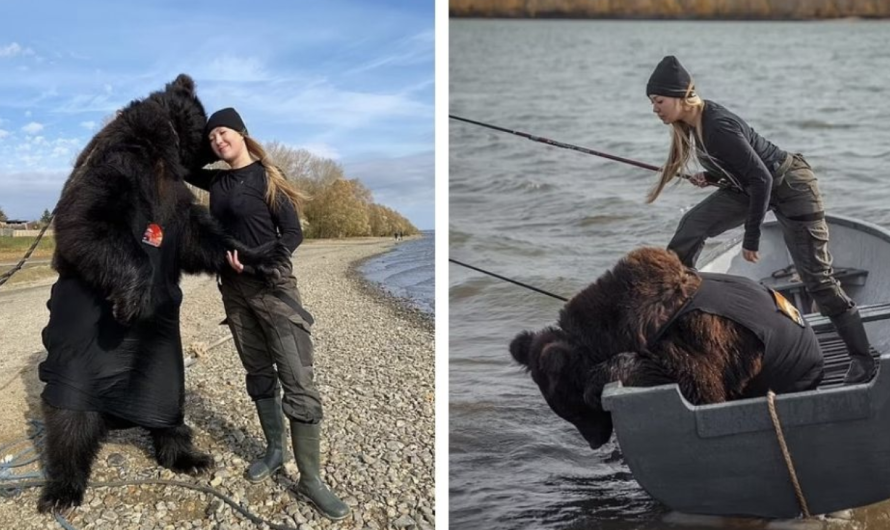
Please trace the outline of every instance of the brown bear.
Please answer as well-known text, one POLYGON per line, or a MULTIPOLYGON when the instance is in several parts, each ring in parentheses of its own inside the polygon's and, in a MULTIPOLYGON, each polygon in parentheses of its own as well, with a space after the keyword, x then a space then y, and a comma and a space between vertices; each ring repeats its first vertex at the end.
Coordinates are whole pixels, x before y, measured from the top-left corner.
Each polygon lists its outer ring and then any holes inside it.
POLYGON ((252 250, 223 232, 205 207, 198 204, 184 182, 185 176, 203 166, 204 130, 207 119, 193 80, 183 73, 162 89, 129 104, 89 142, 65 185, 54 218, 56 242, 53 264, 59 275, 48 303, 50 319, 42 334, 48 357, 39 366, 39 377, 46 384, 41 395, 47 435, 43 456, 46 483, 37 505, 40 512, 61 511, 81 504, 94 461, 109 429, 141 427, 151 432, 157 463, 180 473, 207 470, 213 458, 195 449, 189 427, 184 422, 184 369, 180 331, 181 291, 178 284, 182 273, 217 273, 227 267, 226 250, 237 249, 243 262, 270 279, 290 261, 290 251, 279 241, 252 250))
POLYGON ((600 397, 606 382, 621 381, 624 385, 646 387, 676 383, 687 400, 696 405, 764 395, 770 390, 782 393, 814 389, 823 375, 823 357, 813 330, 782 296, 746 278, 724 274, 700 273, 683 265, 672 251, 648 247, 632 251, 613 268, 575 296, 561 309, 558 324, 535 333, 525 331, 516 336, 509 347, 513 358, 527 369, 553 411, 576 426, 593 449, 609 441, 612 430, 611 415, 601 408, 600 397))

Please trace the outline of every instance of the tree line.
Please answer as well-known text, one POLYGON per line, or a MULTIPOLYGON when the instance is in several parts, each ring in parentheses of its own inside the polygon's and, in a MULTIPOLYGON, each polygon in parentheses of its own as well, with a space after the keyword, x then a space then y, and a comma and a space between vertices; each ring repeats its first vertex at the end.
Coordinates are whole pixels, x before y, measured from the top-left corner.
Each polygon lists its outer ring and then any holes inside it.
POLYGON ((651 19, 728 19, 751 20, 798 20, 854 17, 871 18, 884 18, 890 16, 890 0, 450 0, 450 14, 454 17, 557 18, 628 18, 651 19))
MULTIPOLYGON (((290 182, 310 197, 299 212, 304 235, 308 238, 338 238, 368 236, 392 237, 396 232, 405 235, 417 235, 420 231, 406 218, 391 208, 375 203, 371 191, 357 179, 348 179, 341 164, 333 160, 315 155, 304 149, 293 149, 279 142, 262 143, 270 162, 278 167, 290 182)), ((206 191, 191 187, 193 191, 204 204, 208 204, 208 195, 206 191)), ((226 168, 225 164, 221 162, 212 167, 226 168)))
MULTIPOLYGON (((374 203, 371 191, 357 179, 347 179, 342 165, 333 160, 317 156, 304 149, 292 149, 278 142, 262 144, 270 159, 298 189, 311 196, 299 213, 304 234, 308 238, 338 238, 368 236, 391 237, 398 232, 403 236, 415 235, 420 232, 411 222, 392 208, 374 203)), ((208 192, 189 186, 204 205, 209 203, 208 192)), ((36 226, 41 227, 49 223, 51 214, 49 210, 45 210, 36 226)), ((9 220, 0 207, 0 223, 9 220)), ((217 167, 224 168, 225 164, 220 162, 217 167)))

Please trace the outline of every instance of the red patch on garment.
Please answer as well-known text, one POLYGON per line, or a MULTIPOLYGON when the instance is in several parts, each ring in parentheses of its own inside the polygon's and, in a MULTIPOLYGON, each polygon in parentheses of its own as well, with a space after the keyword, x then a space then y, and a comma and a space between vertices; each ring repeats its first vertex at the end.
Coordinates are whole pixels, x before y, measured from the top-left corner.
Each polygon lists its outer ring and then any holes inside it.
POLYGON ((161 227, 158 224, 150 223, 144 232, 142 242, 155 247, 160 247, 163 240, 163 232, 161 227))

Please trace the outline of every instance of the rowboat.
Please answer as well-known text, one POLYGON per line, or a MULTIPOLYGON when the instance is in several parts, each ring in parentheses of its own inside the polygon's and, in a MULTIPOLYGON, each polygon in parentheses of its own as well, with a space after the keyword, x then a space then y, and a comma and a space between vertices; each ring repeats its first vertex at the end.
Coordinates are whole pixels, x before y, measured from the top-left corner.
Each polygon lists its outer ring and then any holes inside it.
POLYGON ((750 263, 741 258, 741 240, 733 240, 713 250, 700 266, 700 270, 745 276, 774 288, 792 300, 816 332, 825 357, 825 376, 818 390, 775 396, 772 414, 767 396, 696 407, 683 398, 676 384, 647 388, 627 387, 618 382, 607 384, 602 395, 603 407, 611 413, 615 431, 623 456, 637 482, 654 498, 676 511, 696 514, 774 518, 793 518, 803 513, 824 514, 875 503, 890 498, 890 334, 890 230, 849 217, 827 216, 836 277, 859 307, 880 370, 868 384, 842 386, 842 378, 850 362, 847 352, 829 320, 815 312, 813 304, 795 273, 778 223, 774 218, 763 224, 759 263, 750 263))

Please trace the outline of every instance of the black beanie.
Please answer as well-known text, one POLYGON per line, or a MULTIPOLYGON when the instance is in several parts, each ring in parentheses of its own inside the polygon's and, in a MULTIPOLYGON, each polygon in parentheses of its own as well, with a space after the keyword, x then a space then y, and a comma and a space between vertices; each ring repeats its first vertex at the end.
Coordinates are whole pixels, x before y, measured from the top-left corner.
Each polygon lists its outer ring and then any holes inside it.
POLYGON ((217 127, 226 127, 243 134, 247 136, 247 129, 243 121, 240 116, 234 108, 229 107, 220 110, 212 114, 208 120, 205 129, 205 136, 207 136, 217 127))
MULTIPOLYGON (((665 56, 656 67, 649 80, 646 89, 646 96, 657 95, 679 98, 683 98, 687 96, 687 92, 693 79, 674 56, 665 56)), ((694 85, 689 93, 689 95, 694 95, 694 85)))

